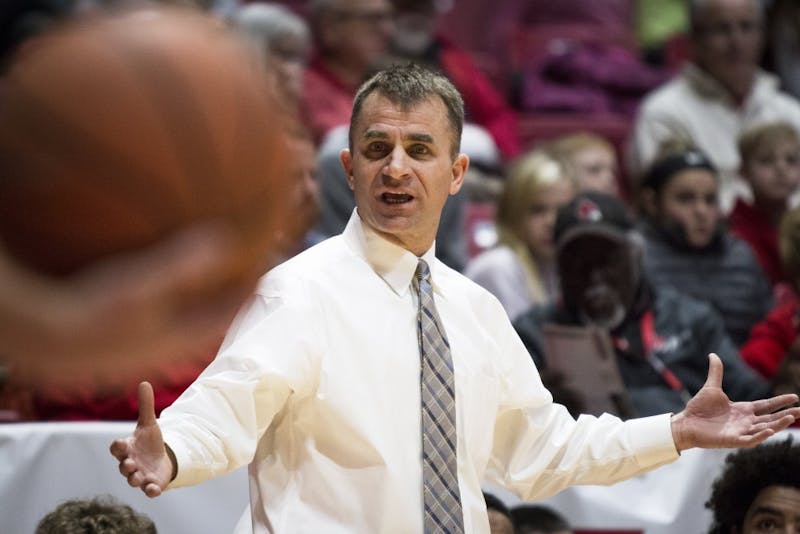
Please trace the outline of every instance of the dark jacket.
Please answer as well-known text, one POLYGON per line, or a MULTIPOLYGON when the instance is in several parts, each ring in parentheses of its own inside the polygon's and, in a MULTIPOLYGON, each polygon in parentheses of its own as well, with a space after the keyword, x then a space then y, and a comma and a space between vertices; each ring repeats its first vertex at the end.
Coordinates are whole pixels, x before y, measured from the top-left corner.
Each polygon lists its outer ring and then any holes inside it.
MULTIPOLYGON (((641 319, 648 310, 652 310, 654 330, 661 343, 653 350, 655 354, 680 381, 689 394, 694 395, 705 383, 708 370, 708 352, 719 354, 724 364, 723 388, 732 401, 741 401, 762 398, 770 394, 771 385, 762 379, 741 360, 735 346, 726 333, 722 322, 714 310, 707 304, 682 294, 668 287, 652 288, 643 286, 636 306, 623 323, 612 333, 619 370, 637 417, 681 411, 685 404, 679 392, 671 389, 646 358, 641 332, 641 319)), ((539 369, 547 369, 540 330, 541 325, 550 322, 563 325, 579 325, 578 320, 562 308, 552 306, 545 308, 535 308, 516 319, 514 326, 539 369)))
POLYGON ((679 238, 646 221, 642 226, 642 234, 645 239, 644 268, 649 280, 656 285, 669 285, 686 294, 709 303, 714 307, 721 317, 728 333, 738 348, 747 340, 750 329, 765 317, 773 306, 772 287, 749 246, 741 240, 732 236, 722 229, 710 245, 701 250, 695 250, 681 244, 679 238))

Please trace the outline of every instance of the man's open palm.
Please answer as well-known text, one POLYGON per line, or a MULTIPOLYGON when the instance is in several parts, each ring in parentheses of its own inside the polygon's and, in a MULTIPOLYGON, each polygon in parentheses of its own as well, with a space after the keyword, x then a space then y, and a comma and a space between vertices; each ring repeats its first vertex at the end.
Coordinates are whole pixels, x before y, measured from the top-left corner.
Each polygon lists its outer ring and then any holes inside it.
POLYGON ((771 398, 749 402, 731 402, 722 389, 723 364, 717 355, 710 353, 708 378, 703 387, 687 404, 682 412, 673 416, 672 422, 673 434, 678 451, 694 447, 713 448, 727 448, 750 447, 757 445, 778 431, 787 427, 800 417, 800 408, 790 406, 798 401, 798 396, 793 394, 779 395, 771 398))
POLYGON ((158 497, 173 478, 174 465, 168 454, 160 429, 157 423, 154 407, 154 396, 152 386, 147 382, 141 382, 138 389, 139 412, 136 429, 132 435, 126 438, 114 440, 110 448, 111 453, 119 462, 120 473, 127 478, 129 484, 133 487, 139 487, 149 497, 158 497))

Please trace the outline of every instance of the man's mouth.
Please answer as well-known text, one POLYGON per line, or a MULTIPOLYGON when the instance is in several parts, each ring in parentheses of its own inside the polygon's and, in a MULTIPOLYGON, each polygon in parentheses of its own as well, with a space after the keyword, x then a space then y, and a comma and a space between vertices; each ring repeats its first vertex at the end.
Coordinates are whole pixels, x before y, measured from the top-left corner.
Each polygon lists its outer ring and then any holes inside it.
POLYGON ((381 198, 385 203, 390 204, 401 204, 409 202, 415 197, 407 194, 397 193, 382 193, 381 198))

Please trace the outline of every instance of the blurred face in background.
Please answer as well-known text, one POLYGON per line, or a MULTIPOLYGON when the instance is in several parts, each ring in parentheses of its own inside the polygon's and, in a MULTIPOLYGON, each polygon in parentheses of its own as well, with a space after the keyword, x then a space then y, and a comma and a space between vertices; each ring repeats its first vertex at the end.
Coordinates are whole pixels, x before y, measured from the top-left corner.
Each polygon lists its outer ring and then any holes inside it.
POLYGON ((718 203, 718 185, 716 177, 712 172, 705 169, 686 169, 675 174, 668 179, 657 198, 656 216, 660 223, 666 225, 679 225, 684 231, 687 243, 694 248, 702 248, 708 245, 713 239, 722 216, 718 203))
POLYGON ((797 188, 800 183, 800 146, 795 139, 784 138, 771 145, 765 145, 758 147, 748 161, 743 164, 742 173, 750 184, 757 202, 767 205, 784 206, 788 201, 789 197, 797 188))
POLYGON ((617 165, 616 154, 600 146, 589 146, 575 153, 572 157, 572 165, 581 190, 597 191, 615 196, 619 195, 617 184, 617 165))
POLYGON ((385 54, 395 32, 394 13, 392 5, 388 0, 341 0, 323 19, 320 33, 324 47, 329 55, 335 55, 337 62, 346 63, 355 70, 367 71, 371 67, 385 54))
POLYGON ((558 262, 563 302, 568 309, 577 314, 582 323, 608 329, 614 329, 622 323, 632 305, 638 285, 639 273, 632 243, 625 240, 616 240, 595 235, 589 234, 573 238, 561 247, 558 257, 558 262))
POLYGON ((539 185, 539 193, 530 205, 529 211, 524 221, 523 231, 526 243, 533 257, 539 260, 552 260, 555 254, 555 249, 553 241, 553 230, 558 210, 572 200, 576 193, 575 188, 570 180, 563 179, 539 185))
POLYGON ((311 51, 309 43, 299 36, 287 34, 278 40, 270 46, 269 52, 273 57, 280 76, 280 80, 288 96, 297 101, 301 98, 303 90, 304 71, 310 57, 311 51))
POLYGON ((699 3, 695 16, 696 24, 693 35, 694 59, 696 63, 724 86, 738 100, 743 100, 749 93, 761 55, 763 35, 761 13, 757 0, 708 0, 699 3))

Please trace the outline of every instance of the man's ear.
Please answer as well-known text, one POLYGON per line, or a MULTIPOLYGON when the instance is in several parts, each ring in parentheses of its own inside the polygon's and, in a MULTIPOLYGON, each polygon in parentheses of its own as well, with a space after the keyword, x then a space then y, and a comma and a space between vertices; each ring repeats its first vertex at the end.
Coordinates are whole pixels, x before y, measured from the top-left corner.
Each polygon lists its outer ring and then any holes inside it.
POLYGON ((457 156, 452 165, 452 179, 449 194, 454 196, 460 190, 463 185, 466 173, 469 166, 469 159, 467 155, 462 153, 457 156))
POLYGON ((353 163, 352 155, 349 149, 346 148, 341 150, 340 155, 340 160, 346 176, 349 188, 354 191, 353 163))

